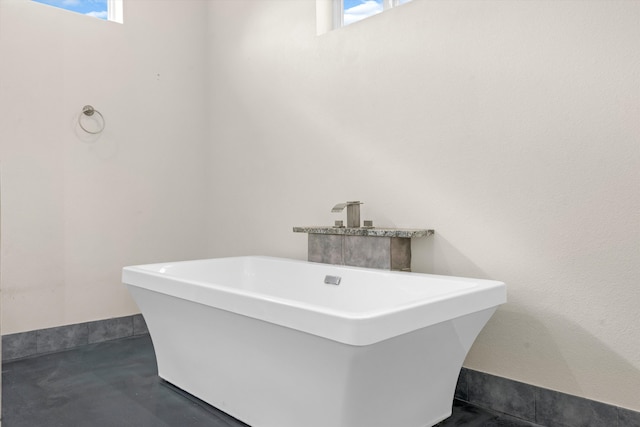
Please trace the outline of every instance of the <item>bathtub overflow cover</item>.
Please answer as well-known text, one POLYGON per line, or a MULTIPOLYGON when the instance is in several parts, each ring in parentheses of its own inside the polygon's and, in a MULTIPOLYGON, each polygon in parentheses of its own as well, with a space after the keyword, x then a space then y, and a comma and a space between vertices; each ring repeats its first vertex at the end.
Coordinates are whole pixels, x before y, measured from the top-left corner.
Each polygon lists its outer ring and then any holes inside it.
POLYGON ((324 283, 326 284, 339 285, 342 277, 338 276, 327 275, 326 277, 325 275, 324 283))

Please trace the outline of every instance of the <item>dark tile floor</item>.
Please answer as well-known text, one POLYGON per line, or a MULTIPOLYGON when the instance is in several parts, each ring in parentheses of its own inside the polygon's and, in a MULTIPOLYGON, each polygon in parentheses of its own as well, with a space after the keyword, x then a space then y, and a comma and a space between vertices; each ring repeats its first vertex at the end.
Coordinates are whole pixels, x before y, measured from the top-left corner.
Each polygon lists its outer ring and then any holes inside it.
MULTIPOLYGON (((159 379, 152 344, 148 335, 134 337, 88 345, 71 350, 8 362, 2 365, 2 424, 6 427, 150 427, 247 427, 243 423, 159 379)), ((535 425, 504 415, 487 411, 464 403, 455 401, 452 416, 437 427, 465 426, 470 427, 531 427, 535 425)))

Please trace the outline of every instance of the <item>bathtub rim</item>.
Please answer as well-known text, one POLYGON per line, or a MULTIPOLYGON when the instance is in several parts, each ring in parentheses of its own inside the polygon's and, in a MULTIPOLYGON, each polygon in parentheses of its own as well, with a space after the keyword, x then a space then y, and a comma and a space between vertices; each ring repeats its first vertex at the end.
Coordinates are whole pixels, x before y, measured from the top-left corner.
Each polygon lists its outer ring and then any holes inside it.
POLYGON ((504 304, 506 300, 506 285, 500 281, 410 272, 397 272, 358 267, 325 264, 271 256, 238 256, 136 265, 124 267, 122 271, 122 281, 125 285, 137 287, 242 315, 319 336, 349 345, 368 345, 425 327, 504 304), (181 278, 156 271, 158 267, 174 264, 185 264, 198 262, 240 260, 245 259, 260 259, 269 261, 319 266, 341 270, 373 272, 388 275, 407 275, 422 278, 469 281, 480 285, 473 288, 444 293, 427 301, 417 300, 381 309, 365 311, 345 311, 241 289, 205 281, 181 278))

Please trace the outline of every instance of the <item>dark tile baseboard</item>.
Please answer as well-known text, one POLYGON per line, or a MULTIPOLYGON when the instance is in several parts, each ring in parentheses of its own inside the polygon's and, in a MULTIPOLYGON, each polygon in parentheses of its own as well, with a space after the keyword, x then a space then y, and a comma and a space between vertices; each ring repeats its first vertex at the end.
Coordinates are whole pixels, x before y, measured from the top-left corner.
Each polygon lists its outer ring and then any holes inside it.
POLYGON ((65 350, 89 344, 95 343, 148 333, 145 321, 141 314, 62 326, 6 335, 2 335, 2 361, 7 361, 44 354, 65 350))
MULTIPOLYGON (((539 387, 462 367, 455 393, 455 398, 475 406, 503 413, 522 420, 548 427, 640 427, 640 412, 635 411, 539 387)), ((135 315, 19 333, 2 336, 2 360, 7 361, 60 351, 84 345, 149 333, 142 315, 135 315)))
POLYGON ((523 420, 549 427, 640 427, 640 412, 635 411, 543 388, 466 368, 462 368, 457 385, 455 397, 476 406, 504 413, 523 420))

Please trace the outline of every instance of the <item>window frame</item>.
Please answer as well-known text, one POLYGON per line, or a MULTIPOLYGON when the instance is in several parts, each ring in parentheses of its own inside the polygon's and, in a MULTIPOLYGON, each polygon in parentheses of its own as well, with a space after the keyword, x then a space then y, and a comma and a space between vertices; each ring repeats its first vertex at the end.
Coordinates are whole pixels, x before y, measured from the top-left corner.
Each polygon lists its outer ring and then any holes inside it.
MULTIPOLYGON (((336 29, 341 28, 346 26, 344 23, 344 0, 333 0, 332 11, 332 29, 336 29)), ((382 0, 382 4, 383 8, 381 13, 385 11, 409 2, 413 0, 410 0, 390 0, 382 0)), ((361 21, 375 15, 371 15, 354 22, 353 23, 361 21)), ((377 15, 378 13, 374 14, 377 15)))
POLYGON ((107 17, 103 18, 95 16, 92 16, 87 13, 67 7, 63 4, 54 4, 45 2, 38 0, 33 0, 33 3, 43 4, 43 5, 60 9, 80 15, 89 16, 98 19, 102 21, 108 21, 123 24, 124 7, 123 4, 124 0, 106 0, 106 6, 107 17))
POLYGON ((124 0, 107 0, 107 13, 108 15, 107 20, 112 22, 116 22, 121 24, 125 23, 123 21, 124 12, 123 4, 124 0))
MULTIPOLYGON (((316 0, 316 35, 320 36, 338 29, 345 27, 344 20, 344 0, 316 0)), ((386 2, 386 10, 385 7, 385 3, 383 3, 383 11, 414 1, 415 0, 382 0, 386 2)), ((366 19, 367 17, 364 18, 354 22, 359 22, 366 19)))

